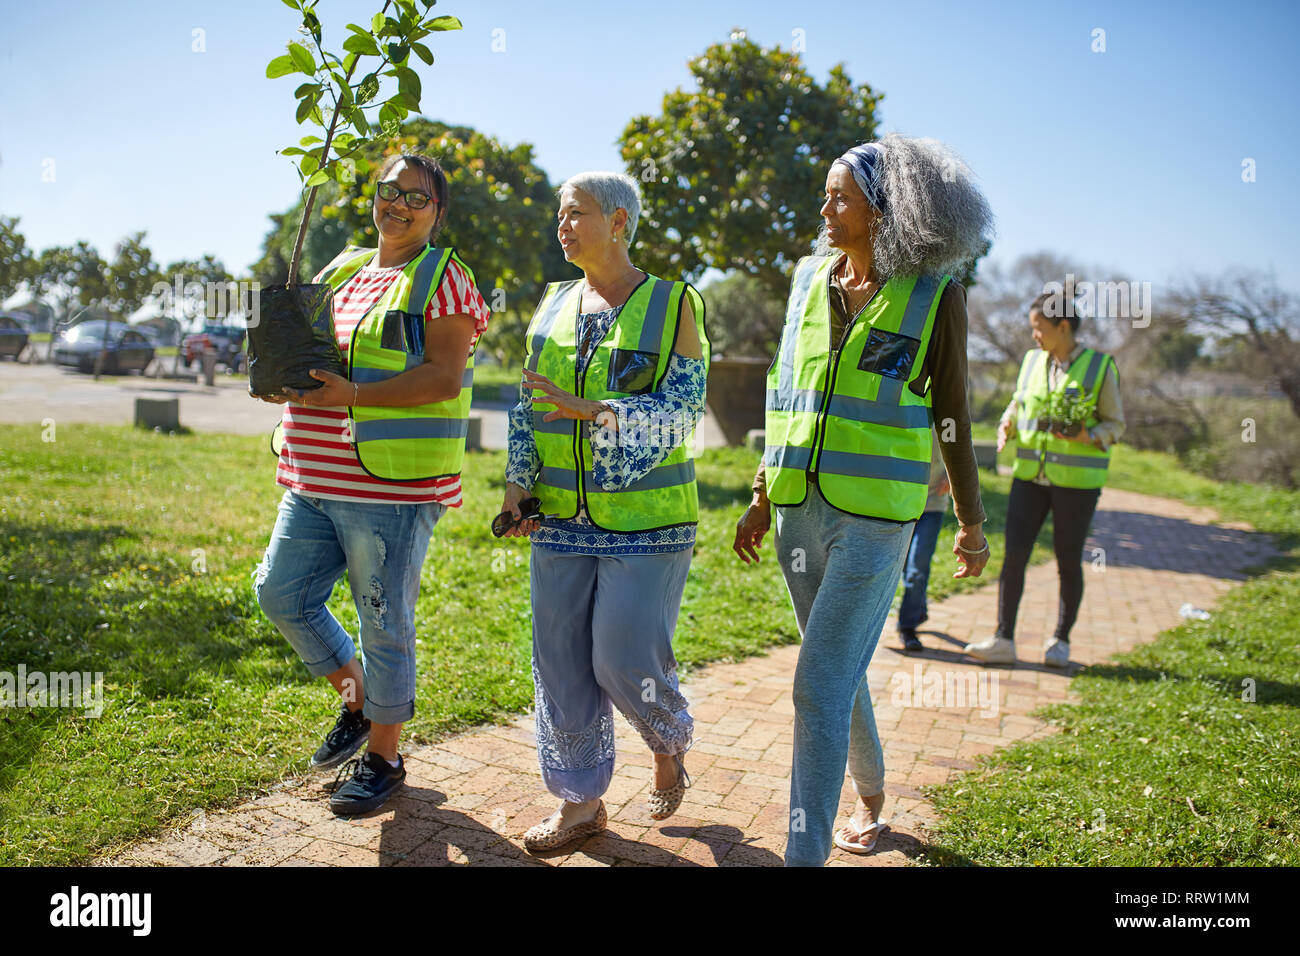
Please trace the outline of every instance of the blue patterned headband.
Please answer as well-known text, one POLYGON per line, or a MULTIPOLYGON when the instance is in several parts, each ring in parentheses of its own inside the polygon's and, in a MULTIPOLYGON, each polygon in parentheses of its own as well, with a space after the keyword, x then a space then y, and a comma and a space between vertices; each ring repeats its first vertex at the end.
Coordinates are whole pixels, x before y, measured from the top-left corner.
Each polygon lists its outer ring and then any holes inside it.
POLYGON ((851 148, 833 162, 842 163, 849 168, 855 181, 873 207, 883 214, 887 206, 887 202, 880 180, 880 166, 884 152, 883 147, 875 143, 869 143, 851 148))

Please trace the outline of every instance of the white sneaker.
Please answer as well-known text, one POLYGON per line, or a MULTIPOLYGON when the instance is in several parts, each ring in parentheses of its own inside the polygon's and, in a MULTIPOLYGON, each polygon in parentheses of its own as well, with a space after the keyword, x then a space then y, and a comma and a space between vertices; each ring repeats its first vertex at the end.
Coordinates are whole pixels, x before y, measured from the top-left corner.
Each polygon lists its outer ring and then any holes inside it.
POLYGON ((1062 668, 1069 666, 1069 642, 1053 638, 1047 645, 1044 652, 1044 665, 1062 668))
POLYGON ((984 663, 997 664, 1005 664, 1014 663, 1016 659, 1014 640, 1000 637, 992 637, 981 642, 968 644, 964 649, 964 653, 984 663))

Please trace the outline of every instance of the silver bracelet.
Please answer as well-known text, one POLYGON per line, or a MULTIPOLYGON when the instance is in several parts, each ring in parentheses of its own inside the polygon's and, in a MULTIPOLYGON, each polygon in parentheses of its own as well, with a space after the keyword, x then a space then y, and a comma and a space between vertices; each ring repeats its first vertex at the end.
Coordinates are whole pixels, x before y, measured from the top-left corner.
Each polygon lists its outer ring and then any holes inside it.
POLYGON ((982 549, 971 551, 973 550, 966 549, 955 543, 955 547, 962 553, 970 555, 978 555, 990 552, 990 545, 986 537, 986 544, 982 549))

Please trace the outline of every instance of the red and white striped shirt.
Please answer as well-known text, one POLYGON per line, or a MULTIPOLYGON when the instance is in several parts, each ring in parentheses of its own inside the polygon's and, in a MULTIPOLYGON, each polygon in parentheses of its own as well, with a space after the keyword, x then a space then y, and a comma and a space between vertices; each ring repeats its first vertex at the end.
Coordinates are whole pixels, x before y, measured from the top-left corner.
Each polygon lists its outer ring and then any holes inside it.
MULTIPOLYGON (((284 405, 282 446, 277 471, 277 483, 302 494, 320 498, 371 503, 416 503, 437 502, 453 508, 462 506, 460 476, 414 482, 391 482, 371 476, 362 469, 351 441, 343 432, 349 415, 346 407, 312 407, 290 403, 284 405)), ((334 319, 338 342, 345 360, 354 328, 394 282, 404 266, 381 268, 367 265, 334 293, 334 319)), ((491 311, 463 268, 453 260, 448 264, 437 291, 425 312, 426 323, 445 315, 468 314, 477 321, 471 349, 487 326, 491 311)))

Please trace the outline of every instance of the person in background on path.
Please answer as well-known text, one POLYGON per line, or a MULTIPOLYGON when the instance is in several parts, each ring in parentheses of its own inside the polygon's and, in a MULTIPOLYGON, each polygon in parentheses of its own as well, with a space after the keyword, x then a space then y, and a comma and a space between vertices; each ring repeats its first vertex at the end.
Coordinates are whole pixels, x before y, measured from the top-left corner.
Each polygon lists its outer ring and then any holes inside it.
POLYGON ((1125 426, 1119 391, 1118 373, 1112 357, 1075 341, 1080 320, 1066 294, 1059 292, 1039 295, 1030 306, 1029 320, 1036 347, 1025 354, 1015 392, 999 423, 997 451, 1014 441, 1016 454, 1007 511, 1005 557, 999 581, 998 625, 993 637, 966 646, 966 654, 986 664, 1015 663, 1015 622, 1024 587, 1025 570, 1036 539, 1049 511, 1053 517, 1053 543, 1061 586, 1055 635, 1045 644, 1044 663, 1057 668, 1069 665, 1069 636, 1083 598, 1084 580, 1081 562, 1084 544, 1107 474, 1111 446, 1121 437, 1125 426))
POLYGON ((885 769, 865 674, 889 612, 916 521, 925 511, 934 427, 950 428, 953 440, 941 443, 960 525, 953 548, 963 576, 979 576, 989 556, 967 401, 965 293, 950 273, 986 249, 993 217, 965 162, 941 143, 892 135, 851 149, 829 167, 821 211, 824 227, 816 252, 796 265, 780 346, 767 380, 766 446, 749 507, 737 523, 733 549, 742 561, 758 560, 757 550, 775 515, 776 550, 803 642, 794 678, 794 745, 787 866, 824 866, 833 844, 853 853, 871 852, 881 828, 885 769), (859 799, 847 825, 833 832, 847 761, 859 799))
POLYGON ((330 809, 341 815, 365 813, 383 805, 407 776, 397 747, 402 727, 415 713, 415 608, 422 566, 434 527, 448 507, 461 507, 461 471, 472 388, 473 352, 490 314, 468 266, 450 249, 432 245, 447 213, 448 182, 438 162, 417 154, 392 155, 380 169, 373 206, 377 250, 349 246, 315 278, 334 287, 334 327, 350 378, 313 370, 322 387, 286 396, 276 481, 286 488, 265 557, 254 575, 258 605, 296 650, 313 676, 325 677, 342 697, 341 714, 310 762, 317 769, 341 765, 369 738, 367 754, 342 766, 338 778, 350 777, 330 795, 330 809), (325 605, 346 570, 359 619, 362 660, 351 637, 325 605))
POLYGON ((904 591, 898 615, 898 630, 906 652, 912 653, 924 650, 915 630, 928 619, 927 590, 933 556, 950 497, 951 485, 941 457, 938 436, 932 440, 931 468, 925 510, 917 521, 905 562, 903 576, 904 591))
POLYGON ((613 707, 633 725, 654 755, 654 777, 647 808, 652 819, 665 819, 678 809, 689 781, 682 758, 692 743, 694 721, 679 690, 672 641, 693 550, 699 508, 692 447, 694 430, 704 410, 709 351, 703 300, 688 283, 657 278, 633 266, 629 254, 641 206, 637 181, 622 173, 590 172, 571 177, 559 190, 557 236, 566 258, 584 272, 584 278, 548 285, 529 326, 520 403, 510 412, 506 489, 499 520, 510 520, 509 536, 529 536, 538 758, 544 785, 562 802, 554 814, 523 835, 526 850, 552 850, 605 828, 607 816, 601 797, 610 785, 615 763, 613 707), (532 496, 545 520, 522 514, 519 505, 532 496))

